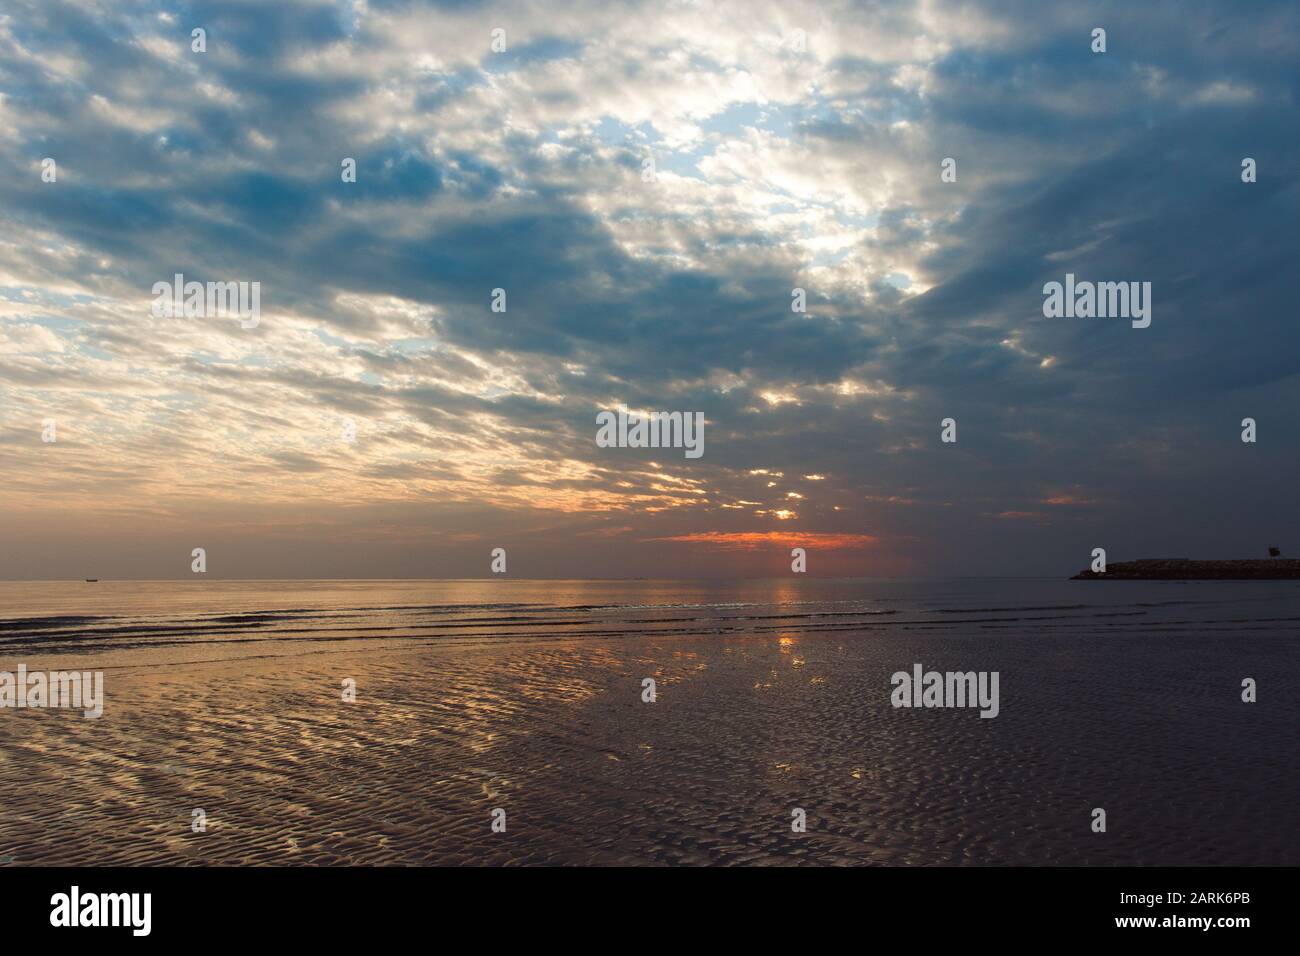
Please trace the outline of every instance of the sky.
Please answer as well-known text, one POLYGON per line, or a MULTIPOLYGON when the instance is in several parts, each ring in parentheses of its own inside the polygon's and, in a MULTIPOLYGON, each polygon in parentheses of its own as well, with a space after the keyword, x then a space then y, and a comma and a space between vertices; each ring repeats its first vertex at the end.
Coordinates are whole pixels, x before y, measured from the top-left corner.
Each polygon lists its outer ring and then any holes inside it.
POLYGON ((513 577, 789 576, 792 547, 805 547, 810 576, 1071 575, 1102 546, 1111 562, 1140 557, 1263 557, 1270 545, 1300 556, 1299 316, 1300 10, 1294 3, 794 2, 553 2, 9 0, 0 11, 0 579, 191 578, 191 549, 204 547, 210 578, 485 577, 498 546, 513 577), (618 408, 703 414, 705 452, 597 445, 597 414, 618 408), (1064 278, 1150 283, 1151 320, 1044 316, 1044 285, 1064 278), (188 282, 259 282, 260 317, 156 315, 153 287, 180 272, 188 282), (1245 417, 1256 420, 1256 442, 1241 441, 1245 417))

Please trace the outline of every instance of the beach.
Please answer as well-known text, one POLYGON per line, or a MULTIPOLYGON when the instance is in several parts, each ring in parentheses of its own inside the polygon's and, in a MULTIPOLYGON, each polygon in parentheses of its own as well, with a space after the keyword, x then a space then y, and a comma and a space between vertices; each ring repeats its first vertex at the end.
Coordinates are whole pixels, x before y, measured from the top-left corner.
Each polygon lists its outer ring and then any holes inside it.
POLYGON ((1108 588, 1023 578, 1017 581, 473 582, 2 583, 0 668, 102 670, 106 695, 101 718, 55 709, 0 710, 0 860, 9 865, 505 864, 1296 865, 1300 859, 1294 816, 1300 793, 1295 743, 1300 587, 1287 582, 1119 583, 1108 588), (970 708, 907 709, 890 705, 891 674, 914 667, 1000 673, 1001 707, 993 720, 970 708), (1242 702, 1242 678, 1258 682, 1258 703, 1242 702), (1090 827, 1093 808, 1106 809, 1106 833, 1090 827), (806 813, 806 833, 791 830, 796 807, 806 813), (493 832, 494 810, 504 810, 504 832, 493 832))

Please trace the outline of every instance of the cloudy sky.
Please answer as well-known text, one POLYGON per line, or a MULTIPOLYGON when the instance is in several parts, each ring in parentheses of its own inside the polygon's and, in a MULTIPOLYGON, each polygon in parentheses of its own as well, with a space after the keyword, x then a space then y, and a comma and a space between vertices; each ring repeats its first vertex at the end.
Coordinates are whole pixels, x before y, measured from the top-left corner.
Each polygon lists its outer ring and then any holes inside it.
POLYGON ((210 577, 486 576, 491 547, 506 547, 512 576, 788 575, 790 547, 806 545, 813 575, 1072 574, 1099 545, 1115 560, 1145 556, 1261 556, 1270 544, 1300 555, 1299 194, 1300 14, 1293 3, 794 2, 556 2, 8 0, 0 11, 0 578, 189 577, 190 549, 206 547, 210 577), (1042 286, 1065 277, 1152 283, 1152 326, 1135 330, 1126 319, 1044 318, 1042 286), (617 407, 703 412, 706 451, 596 447, 596 412, 617 407), (197 281, 260 281, 261 319, 153 316, 153 285, 178 273, 197 281), (1258 420, 1258 442, 1241 442, 1242 418, 1258 420), (940 421, 957 420, 957 443, 940 442, 940 421), (1244 157, 1257 161, 1257 183, 1241 182, 1244 157), (794 288, 806 289, 807 312, 791 311, 794 288), (1093 53, 1093 28, 1106 29, 1106 53, 1093 53), (356 159, 356 183, 342 182, 343 159, 356 159), (943 159, 956 160, 956 182, 941 181, 943 159), (206 52, 192 51, 193 29, 206 30, 206 52))

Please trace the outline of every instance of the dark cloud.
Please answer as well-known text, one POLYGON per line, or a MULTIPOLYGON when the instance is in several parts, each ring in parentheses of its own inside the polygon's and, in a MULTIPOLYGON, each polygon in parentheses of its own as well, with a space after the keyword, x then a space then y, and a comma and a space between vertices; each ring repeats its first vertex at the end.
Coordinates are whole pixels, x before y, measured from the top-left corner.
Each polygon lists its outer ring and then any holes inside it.
MULTIPOLYGON (((527 8, 372 1, 361 19, 347 3, 15 3, 0 42, 1 209, 13 240, 1 246, 7 323, 67 320, 59 359, 8 349, 0 365, 8 405, 27 419, 5 423, 5 448, 20 448, 42 406, 129 431, 160 417, 171 424, 132 447, 142 456, 199 458, 205 426, 229 436, 303 432, 305 416, 355 416, 364 426, 355 448, 247 446, 229 456, 230 480, 276 472, 446 486, 462 502, 549 488, 594 496, 573 512, 610 509, 641 532, 747 531, 783 506, 799 513, 788 528, 892 537, 925 569, 1026 570, 1073 567, 1083 542, 1114 535, 1117 554, 1174 540, 1190 548, 1189 513, 1206 526, 1203 541, 1224 551, 1295 532, 1297 345, 1300 15, 1291 4, 1116 4, 1047 10, 1032 3, 918 5, 900 2, 828 8, 844 29, 874 23, 882 44, 828 53, 807 82, 782 83, 804 61, 758 34, 736 54, 711 34, 653 33, 663 10, 629 3, 619 37, 597 8, 582 35, 527 8), (594 413, 614 403, 706 413, 706 458, 659 455, 710 501, 662 513, 645 508, 647 454, 594 448, 594 413), (236 323, 148 324, 149 287, 179 271, 191 279, 257 278, 273 322, 241 338, 236 323), (1042 284, 1065 276, 1152 283, 1153 324, 1042 317, 1042 284), (762 109, 738 108, 724 96, 742 67, 766 90, 762 109), (425 51, 403 31, 444 26, 464 42, 425 51), (495 12, 519 40, 496 59, 486 45, 495 12), (1257 447, 1236 440, 1245 415, 1264 422, 1257 447), (209 54, 189 53, 190 25, 208 29, 209 54), (958 445, 937 443, 940 418, 958 419, 958 445), (39 181, 42 157, 59 159, 58 185, 39 181), (959 181, 939 183, 938 162, 957 156, 959 181), (1108 53, 1088 50, 1091 27, 1108 29, 1108 53), (659 157, 661 182, 640 180, 645 157, 659 157), (808 289, 808 314, 790 311, 792 288, 808 289), (1244 156, 1258 161, 1258 183, 1240 182, 1244 156), (91 306, 67 307, 67 288, 98 298, 91 306), (342 158, 357 159, 357 183, 340 182, 342 158), (490 311, 494 288, 507 290, 508 312, 490 311), (636 112, 658 97, 657 125, 636 112), (784 470, 782 479, 748 477, 752 469, 784 470)), ((59 459, 77 489, 137 487, 135 467, 59 459)))

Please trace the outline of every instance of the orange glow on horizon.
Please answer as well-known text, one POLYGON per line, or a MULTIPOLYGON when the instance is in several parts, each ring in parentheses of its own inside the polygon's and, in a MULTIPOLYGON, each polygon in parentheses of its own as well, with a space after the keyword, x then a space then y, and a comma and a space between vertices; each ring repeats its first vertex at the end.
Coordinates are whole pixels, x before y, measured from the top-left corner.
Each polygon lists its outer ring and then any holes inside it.
POLYGON ((738 551, 752 551, 777 546, 787 547, 814 546, 821 550, 848 550, 868 547, 878 542, 880 538, 864 534, 770 531, 766 532, 701 532, 648 540, 696 543, 710 546, 715 550, 738 551))

